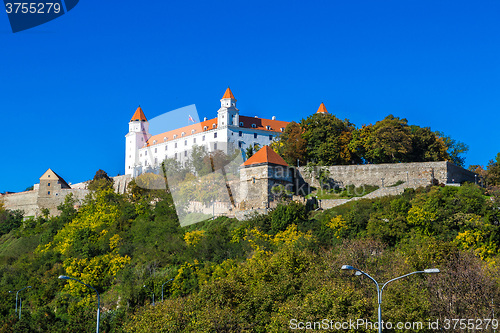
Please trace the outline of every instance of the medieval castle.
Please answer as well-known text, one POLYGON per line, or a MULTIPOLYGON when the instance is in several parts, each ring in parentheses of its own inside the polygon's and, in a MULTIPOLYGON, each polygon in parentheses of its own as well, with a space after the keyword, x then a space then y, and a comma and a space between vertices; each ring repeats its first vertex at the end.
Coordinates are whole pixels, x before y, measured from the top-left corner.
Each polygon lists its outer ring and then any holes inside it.
MULTIPOLYGON (((232 204, 236 210, 259 209, 272 207, 273 199, 272 188, 279 184, 294 194, 305 185, 317 186, 318 180, 314 169, 304 167, 292 168, 277 154, 268 145, 284 131, 288 123, 275 118, 267 119, 241 115, 236 106, 236 98, 228 87, 221 100, 221 106, 217 113, 218 117, 163 133, 149 133, 149 122, 140 106, 134 113, 129 123, 129 131, 125 138, 125 175, 113 177, 115 190, 119 193, 124 193, 130 180, 144 173, 156 172, 164 159, 169 158, 174 159, 183 165, 187 162, 194 146, 205 146, 209 152, 221 150, 227 153, 239 149, 243 152, 245 148, 257 146, 263 147, 239 167, 239 181, 233 183, 235 195, 241 205, 232 204)), ((342 186, 351 185, 376 185, 381 187, 375 194, 371 192, 371 197, 401 193, 405 188, 429 185, 435 180, 443 184, 459 184, 466 181, 472 182, 477 181, 476 174, 445 161, 439 162, 405 163, 391 164, 336 166, 327 167, 330 177, 342 186), (395 184, 399 186, 388 187, 395 184)), ((6 208, 12 210, 19 209, 24 211, 25 216, 38 216, 45 208, 53 215, 58 214, 57 206, 63 202, 67 194, 71 193, 81 202, 88 193, 87 182, 71 184, 49 168, 40 178, 40 182, 31 191, 5 194, 1 196, 6 208)), ((324 209, 346 201, 342 199, 323 203, 324 209)), ((227 211, 228 203, 218 205, 219 214, 227 211)), ((323 102, 316 113, 328 113, 323 102)))

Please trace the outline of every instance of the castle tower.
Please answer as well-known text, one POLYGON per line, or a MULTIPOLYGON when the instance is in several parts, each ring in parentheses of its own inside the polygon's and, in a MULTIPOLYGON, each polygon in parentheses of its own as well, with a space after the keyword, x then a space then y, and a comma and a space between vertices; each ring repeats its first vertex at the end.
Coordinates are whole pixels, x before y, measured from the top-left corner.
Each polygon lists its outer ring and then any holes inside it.
POLYGON ((321 103, 316 113, 325 114, 329 114, 329 113, 326 108, 324 104, 325 103, 321 103))
POLYGON ((145 146, 146 143, 151 136, 149 133, 149 123, 146 118, 140 105, 135 112, 129 123, 129 133, 125 136, 126 140, 126 148, 125 171, 126 176, 127 175, 135 176, 135 168, 139 166, 139 149, 145 146))
POLYGON ((293 169, 289 167, 285 160, 270 148, 267 144, 240 166, 240 177, 239 202, 244 202, 245 209, 254 208, 269 208, 270 203, 275 200, 275 197, 280 194, 285 194, 275 192, 276 186, 280 185, 288 191, 293 192, 293 169))
POLYGON ((236 107, 236 101, 237 101, 229 87, 228 87, 225 92, 221 100, 221 107, 218 111, 218 128, 221 128, 229 126, 239 126, 239 111, 236 107))

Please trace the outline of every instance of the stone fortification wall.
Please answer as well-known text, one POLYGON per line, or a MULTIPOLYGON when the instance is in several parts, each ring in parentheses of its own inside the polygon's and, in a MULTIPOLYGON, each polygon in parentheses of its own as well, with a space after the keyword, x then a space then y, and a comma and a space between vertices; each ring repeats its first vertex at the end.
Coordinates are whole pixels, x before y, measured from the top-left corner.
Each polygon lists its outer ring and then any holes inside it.
POLYGON ((60 212, 58 211, 57 207, 64 202, 67 195, 72 194, 76 200, 76 205, 77 207, 82 203, 86 196, 90 191, 86 189, 62 189, 51 193, 51 197, 38 197, 37 203, 39 213, 43 209, 49 209, 50 215, 59 215, 60 212))
POLYGON ((1 197, 5 205, 5 208, 9 210, 19 210, 24 211, 24 216, 35 216, 37 213, 38 207, 37 203, 38 191, 29 191, 5 195, 1 197))
POLYGON ((114 191, 120 194, 124 194, 126 191, 128 185, 132 179, 133 178, 129 175, 121 175, 123 176, 118 176, 112 177, 114 181, 114 191))
MULTIPOLYGON (((410 187, 414 187, 430 185, 433 178, 436 178, 441 184, 454 183, 462 183, 466 181, 473 182, 475 181, 474 173, 445 161, 441 162, 400 163, 392 164, 378 164, 358 165, 321 167, 328 170, 330 179, 336 184, 342 187, 349 185, 361 186, 362 185, 376 185, 380 187, 392 186, 398 182, 404 182, 410 187)), ((320 186, 318 178, 320 167, 309 168, 310 167, 299 167, 299 172, 304 181, 315 187, 320 186)))

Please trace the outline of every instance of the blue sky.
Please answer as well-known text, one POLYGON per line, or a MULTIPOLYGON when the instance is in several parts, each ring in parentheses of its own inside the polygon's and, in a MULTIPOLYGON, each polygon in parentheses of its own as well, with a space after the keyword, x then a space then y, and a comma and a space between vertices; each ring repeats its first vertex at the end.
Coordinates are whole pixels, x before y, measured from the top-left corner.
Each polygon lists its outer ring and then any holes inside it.
POLYGON ((77 183, 92 178, 98 168, 113 176, 124 173, 124 136, 128 130, 128 121, 140 103, 148 119, 187 105, 195 104, 200 117, 214 117, 225 89, 229 85, 238 100, 238 107, 243 115, 269 117, 274 115, 281 120, 299 120, 315 112, 322 101, 336 117, 349 119, 356 124, 373 123, 391 114, 408 119, 411 124, 432 127, 468 144, 467 164, 486 164, 499 152, 500 66, 500 2, 487 0, 479 2, 455 1, 263 1, 92 1, 82 0, 73 10, 59 18, 39 27, 15 34, 11 32, 6 14, 0 14, 0 71, 2 157, 0 165, 0 191, 20 191, 33 184, 50 167, 70 182, 77 183))

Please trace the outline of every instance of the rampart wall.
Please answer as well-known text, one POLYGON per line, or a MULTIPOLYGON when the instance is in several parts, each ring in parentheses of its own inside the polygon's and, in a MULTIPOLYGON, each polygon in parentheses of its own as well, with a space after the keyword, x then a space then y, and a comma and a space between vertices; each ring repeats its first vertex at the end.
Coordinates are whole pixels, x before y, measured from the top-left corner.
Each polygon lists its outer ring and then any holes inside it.
POLYGON ((334 184, 341 186, 353 185, 357 186, 366 185, 376 185, 380 187, 384 187, 393 185, 399 182, 405 182, 411 187, 430 185, 434 177, 439 183, 446 184, 452 183, 475 182, 475 175, 474 173, 445 161, 442 162, 430 162, 408 163, 355 165, 341 166, 313 167, 298 167, 299 172, 304 181, 312 186, 317 187, 320 185, 319 180, 320 169, 324 169, 328 170, 328 176, 334 184))

